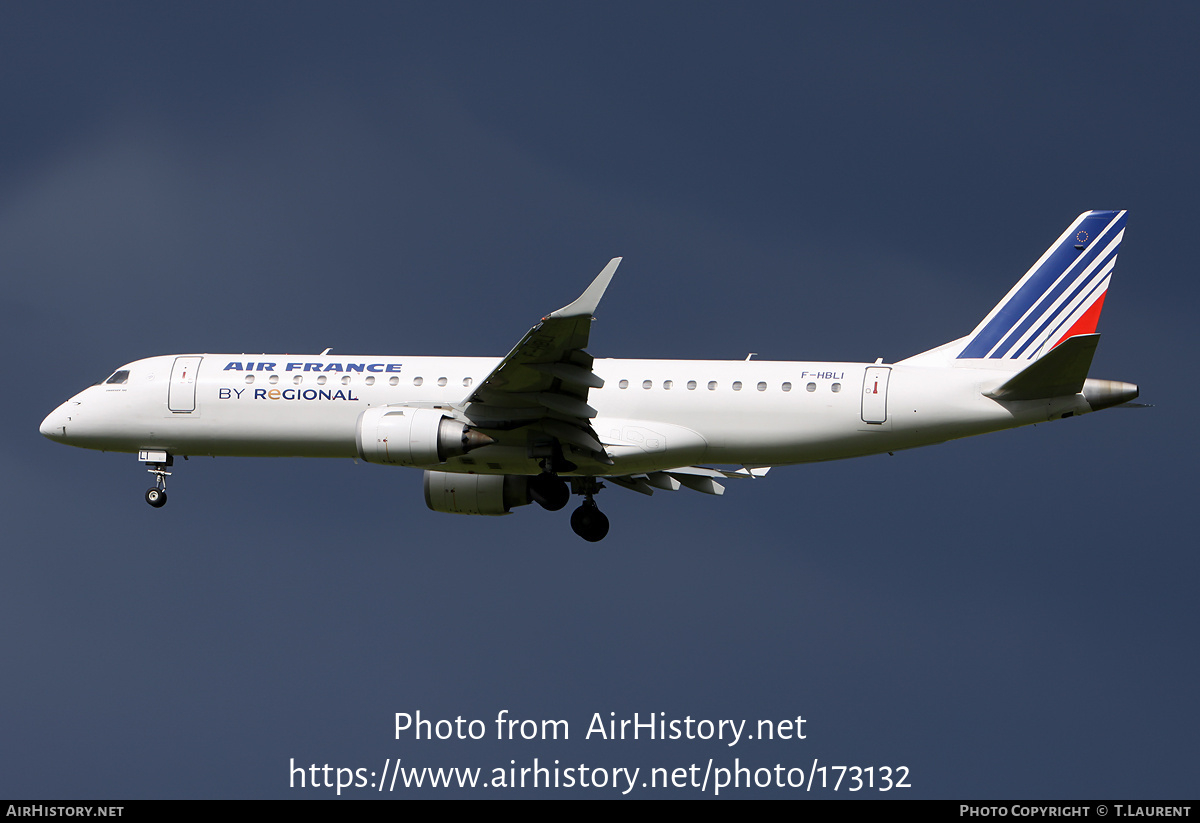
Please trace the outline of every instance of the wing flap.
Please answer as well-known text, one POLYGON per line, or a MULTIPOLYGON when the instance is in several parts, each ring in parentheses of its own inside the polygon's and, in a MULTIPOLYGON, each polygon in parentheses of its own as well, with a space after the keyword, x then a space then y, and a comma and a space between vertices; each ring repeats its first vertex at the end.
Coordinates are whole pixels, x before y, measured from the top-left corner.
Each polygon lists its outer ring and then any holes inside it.
POLYGON ((745 467, 734 470, 726 470, 697 466, 684 466, 644 474, 604 477, 618 486, 649 495, 655 490, 674 491, 684 488, 711 495, 722 495, 726 489, 717 479, 761 478, 769 471, 769 467, 745 467))
POLYGON ((647 475, 646 479, 649 484, 656 488, 668 491, 677 491, 681 486, 681 482, 669 475, 663 472, 654 472, 647 475))
POLYGON ((587 430, 568 422, 552 418, 543 418, 538 425, 549 434, 561 440, 591 452, 604 452, 604 448, 588 426, 587 430))
POLYGON ((645 478, 641 477, 627 476, 620 476, 618 477, 608 477, 606 479, 623 488, 649 496, 653 494, 654 489, 647 483, 645 478))
POLYGON ((567 363, 530 363, 530 368, 577 386, 592 388, 603 388, 605 381, 589 369, 567 363))
POLYGON ((717 482, 711 477, 679 473, 669 470, 668 474, 676 479, 684 486, 694 491, 712 495, 723 495, 725 490, 723 485, 717 482))

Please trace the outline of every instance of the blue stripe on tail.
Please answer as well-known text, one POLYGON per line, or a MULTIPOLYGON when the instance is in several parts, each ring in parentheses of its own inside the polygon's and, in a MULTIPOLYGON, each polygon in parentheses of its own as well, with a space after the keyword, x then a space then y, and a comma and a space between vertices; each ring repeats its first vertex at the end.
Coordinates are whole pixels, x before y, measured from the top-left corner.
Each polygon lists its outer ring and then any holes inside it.
POLYGON ((1104 272, 1118 251, 1115 246, 1084 281, 1077 282, 1079 275, 1098 259, 1125 227, 1125 211, 1102 210, 1085 213, 1051 248, 1043 260, 1027 273, 1018 287, 999 307, 984 326, 977 329, 957 358, 1018 358, 1050 326, 1061 323, 1077 304, 1075 298, 1081 293, 1094 290, 1094 286, 1103 280, 1104 272), (1039 331, 1018 347, 1017 342, 1036 324, 1039 331), (1072 293, 1058 308, 1050 310, 1055 301, 1068 290, 1072 293))

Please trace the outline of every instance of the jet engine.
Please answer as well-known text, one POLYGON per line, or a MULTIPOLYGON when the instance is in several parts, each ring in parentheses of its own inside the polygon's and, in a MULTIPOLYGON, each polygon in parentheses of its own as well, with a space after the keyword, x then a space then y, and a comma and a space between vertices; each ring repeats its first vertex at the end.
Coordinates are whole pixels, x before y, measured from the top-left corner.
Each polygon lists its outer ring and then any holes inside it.
POLYGON ((474 449, 494 442, 492 438, 459 421, 446 417, 440 410, 395 406, 368 408, 359 417, 356 434, 357 450, 360 458, 367 462, 394 465, 417 466, 438 464, 474 449))
POLYGON ((424 474, 424 489, 427 506, 435 512, 478 515, 505 515, 512 507, 529 504, 530 500, 528 489, 528 477, 517 475, 489 475, 454 473, 426 470, 424 474))

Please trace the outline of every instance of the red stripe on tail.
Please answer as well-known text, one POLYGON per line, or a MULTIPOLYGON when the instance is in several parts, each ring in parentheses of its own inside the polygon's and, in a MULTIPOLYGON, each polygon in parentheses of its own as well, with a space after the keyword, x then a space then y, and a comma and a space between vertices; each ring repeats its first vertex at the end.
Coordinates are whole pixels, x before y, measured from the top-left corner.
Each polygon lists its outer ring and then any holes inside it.
POLYGON ((1068 331, 1056 342, 1052 348, 1056 347, 1070 337, 1095 333, 1106 294, 1106 290, 1068 331))

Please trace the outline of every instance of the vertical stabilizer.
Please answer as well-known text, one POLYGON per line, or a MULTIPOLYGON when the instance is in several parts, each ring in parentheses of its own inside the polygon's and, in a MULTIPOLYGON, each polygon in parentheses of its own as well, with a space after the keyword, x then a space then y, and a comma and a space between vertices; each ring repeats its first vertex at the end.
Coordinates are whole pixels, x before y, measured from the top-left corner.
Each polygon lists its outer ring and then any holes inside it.
POLYGON ((957 359, 979 359, 1025 361, 1036 360, 1068 338, 1095 332, 1125 228, 1126 211, 1095 210, 1080 215, 965 340, 957 359))

